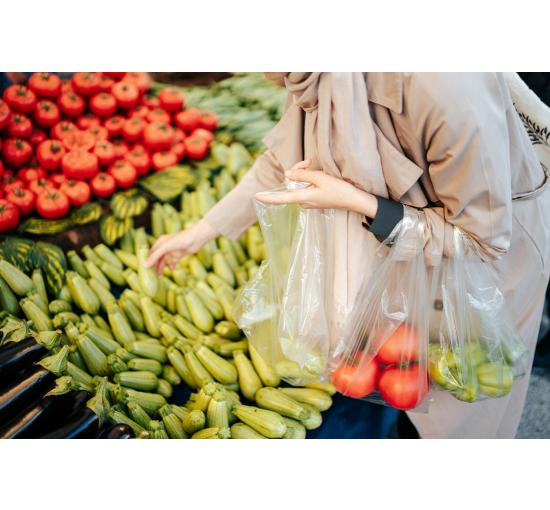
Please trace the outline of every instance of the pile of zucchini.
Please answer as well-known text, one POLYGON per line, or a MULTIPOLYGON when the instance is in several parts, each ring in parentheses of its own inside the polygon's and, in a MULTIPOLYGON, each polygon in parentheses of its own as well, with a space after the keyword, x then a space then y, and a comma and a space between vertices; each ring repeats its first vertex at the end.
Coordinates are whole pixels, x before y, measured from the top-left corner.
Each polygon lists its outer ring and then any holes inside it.
POLYGON ((100 425, 107 422, 129 426, 138 438, 304 438, 307 430, 319 427, 322 421, 321 412, 331 407, 333 387, 319 382, 300 388, 281 388, 281 377, 286 378, 299 367, 269 366, 247 341, 233 320, 231 309, 238 291, 256 272, 266 252, 258 226, 250 227, 239 242, 222 237, 207 244, 195 255, 184 257, 173 270, 166 268, 161 276, 144 266, 150 249, 157 236, 189 226, 215 203, 218 191, 203 181, 192 191, 184 194, 181 212, 168 204, 154 206, 152 210, 152 236, 143 229, 129 230, 113 250, 104 244, 67 252, 68 266, 65 284, 56 292, 42 284, 38 273, 32 272, 32 277, 6 261, 0 261, 0 275, 19 305, 3 318, 4 323, 18 315, 26 319, 34 331, 35 340, 49 352, 39 363, 40 367, 55 375, 55 386, 49 395, 63 395, 84 392, 90 395, 85 405, 97 418, 100 425), (184 383, 192 392, 186 405, 171 404, 174 387, 184 383))

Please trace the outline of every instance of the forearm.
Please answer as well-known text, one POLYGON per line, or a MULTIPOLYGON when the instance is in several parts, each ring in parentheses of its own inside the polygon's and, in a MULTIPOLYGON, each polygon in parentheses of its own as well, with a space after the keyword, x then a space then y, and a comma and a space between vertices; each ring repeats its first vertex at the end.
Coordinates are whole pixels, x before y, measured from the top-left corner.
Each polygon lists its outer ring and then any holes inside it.
POLYGON ((251 225, 256 221, 256 215, 253 200, 256 193, 280 186, 284 179, 284 175, 275 158, 270 152, 266 151, 256 162, 235 188, 224 197, 205 215, 204 219, 213 229, 229 238, 236 239, 251 225))

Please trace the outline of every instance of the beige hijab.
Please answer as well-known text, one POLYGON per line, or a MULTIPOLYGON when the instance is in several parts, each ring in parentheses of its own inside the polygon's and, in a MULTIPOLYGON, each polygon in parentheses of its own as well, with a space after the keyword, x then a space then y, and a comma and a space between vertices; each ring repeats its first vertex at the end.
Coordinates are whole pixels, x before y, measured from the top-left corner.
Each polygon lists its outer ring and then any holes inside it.
MULTIPOLYGON (((284 82, 289 94, 285 112, 276 127, 264 138, 264 142, 285 170, 304 159, 313 159, 312 170, 321 170, 331 175, 347 180, 358 187, 381 197, 389 197, 377 147, 375 127, 371 119, 364 73, 301 73, 295 72, 286 74, 284 82)), ((379 243, 362 227, 363 217, 356 213, 336 210, 334 225, 334 251, 331 255, 334 259, 334 289, 335 303, 340 319, 344 319, 363 280, 369 277, 373 254, 379 243)))

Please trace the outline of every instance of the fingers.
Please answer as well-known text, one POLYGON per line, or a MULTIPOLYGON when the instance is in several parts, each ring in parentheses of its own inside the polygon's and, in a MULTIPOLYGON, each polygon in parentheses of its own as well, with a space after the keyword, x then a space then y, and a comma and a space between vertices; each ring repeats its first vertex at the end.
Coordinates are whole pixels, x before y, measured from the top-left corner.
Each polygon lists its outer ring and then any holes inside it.
POLYGON ((168 235, 161 235, 154 243, 152 246, 150 251, 152 252, 159 248, 159 246, 163 245, 164 243, 170 239, 170 236, 168 235))
POLYGON ((319 185, 321 178, 322 180, 323 173, 319 171, 314 171, 295 167, 290 171, 285 173, 285 177, 290 180, 295 181, 301 181, 310 183, 315 185, 319 185))
POLYGON ((309 159, 296 163, 292 168, 291 171, 303 169, 308 169, 311 164, 311 160, 309 159))
POLYGON ((294 203, 299 203, 304 201, 304 190, 295 190, 297 191, 279 192, 274 193, 268 192, 261 192, 256 194, 255 197, 258 200, 263 203, 275 205, 289 204, 294 203))
POLYGON ((162 236, 154 245, 151 250, 148 258, 145 263, 145 267, 151 267, 155 266, 160 259, 167 253, 173 249, 172 246, 171 240, 166 236, 163 241, 162 236))

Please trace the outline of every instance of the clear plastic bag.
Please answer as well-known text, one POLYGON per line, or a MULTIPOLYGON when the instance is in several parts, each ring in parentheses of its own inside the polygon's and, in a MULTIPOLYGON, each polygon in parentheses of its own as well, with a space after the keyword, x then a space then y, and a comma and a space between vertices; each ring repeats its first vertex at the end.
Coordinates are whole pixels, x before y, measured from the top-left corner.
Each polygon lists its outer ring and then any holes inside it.
MULTIPOLYGON (((327 373, 327 362, 329 358, 332 297, 331 286, 333 282, 331 257, 332 253, 333 211, 303 209, 296 205, 268 205, 256 201, 256 210, 267 251, 267 260, 263 262, 257 274, 245 287, 237 299, 233 312, 235 321, 244 332, 251 344, 264 360, 274 366, 283 379, 295 384, 323 378, 327 373)), ((279 188, 268 193, 286 192, 288 188, 279 188)))
POLYGON ((403 219, 379 248, 377 254, 377 266, 371 278, 364 282, 356 298, 354 308, 349 318, 349 328, 334 349, 331 359, 331 380, 339 392, 350 397, 382 403, 400 409, 421 408, 429 392, 427 361, 428 335, 428 308, 430 293, 424 256, 424 221, 422 213, 408 207, 403 219))
POLYGON ((456 226, 453 233, 455 253, 453 257, 444 258, 440 267, 434 269, 433 278, 436 302, 440 311, 432 316, 429 352, 429 372, 431 380, 441 389, 449 392, 458 399, 465 402, 473 402, 490 397, 499 397, 510 393, 515 378, 524 373, 527 359, 527 348, 510 323, 506 311, 504 297, 498 286, 498 278, 491 265, 477 258, 474 243, 456 226))

